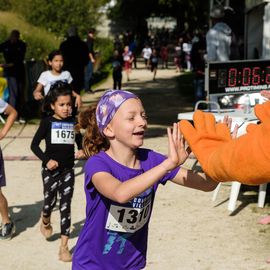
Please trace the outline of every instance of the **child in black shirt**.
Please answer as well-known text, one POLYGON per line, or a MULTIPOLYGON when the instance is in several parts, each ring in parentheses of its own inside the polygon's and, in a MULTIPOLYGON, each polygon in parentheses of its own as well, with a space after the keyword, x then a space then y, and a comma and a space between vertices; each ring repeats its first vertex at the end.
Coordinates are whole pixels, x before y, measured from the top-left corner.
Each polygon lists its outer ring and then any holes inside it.
POLYGON ((72 100, 72 89, 67 83, 59 82, 52 86, 45 98, 43 107, 44 111, 50 115, 42 119, 39 127, 31 143, 31 149, 42 161, 42 171, 43 185, 44 201, 40 224, 40 231, 47 240, 52 234, 52 227, 50 221, 50 217, 57 200, 57 194, 59 194, 60 202, 59 208, 61 219, 61 243, 59 253, 59 259, 67 262, 72 260, 68 247, 68 242, 70 231, 71 219, 70 214, 71 202, 74 186, 74 143, 75 139, 79 150, 75 155, 75 157, 80 158, 84 157, 81 142, 81 138, 80 134, 75 134, 74 126, 75 122, 71 116, 72 100), (42 140, 45 140, 46 146, 43 152, 39 145, 42 140))

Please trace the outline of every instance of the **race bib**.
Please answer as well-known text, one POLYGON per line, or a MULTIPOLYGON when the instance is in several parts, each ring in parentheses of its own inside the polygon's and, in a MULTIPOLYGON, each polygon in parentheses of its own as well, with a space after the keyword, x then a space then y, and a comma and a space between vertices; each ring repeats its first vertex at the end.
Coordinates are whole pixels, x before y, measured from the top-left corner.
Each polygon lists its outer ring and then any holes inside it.
POLYGON ((52 122, 51 131, 51 143, 54 144, 74 144, 75 138, 74 124, 73 123, 63 122, 52 122))
POLYGON ((141 208, 123 207, 121 206, 111 205, 108 216, 106 224, 106 229, 113 231, 122 232, 133 233, 140 229, 146 224, 149 219, 150 214, 151 210, 151 200, 149 200, 148 203, 141 208))

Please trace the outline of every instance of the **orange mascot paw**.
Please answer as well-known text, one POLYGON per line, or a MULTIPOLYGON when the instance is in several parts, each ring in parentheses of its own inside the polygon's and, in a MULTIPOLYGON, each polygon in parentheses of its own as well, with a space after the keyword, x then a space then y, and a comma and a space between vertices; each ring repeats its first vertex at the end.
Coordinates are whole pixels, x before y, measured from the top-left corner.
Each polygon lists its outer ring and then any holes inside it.
POLYGON ((210 113, 205 113, 200 111, 196 111, 193 116, 194 128, 188 121, 184 120, 180 121, 179 127, 185 138, 201 165, 204 172, 214 180, 219 182, 230 181, 238 181, 245 184, 256 185, 263 183, 270 182, 270 101, 260 105, 256 105, 255 110, 257 117, 261 120, 261 124, 248 127, 248 133, 235 139, 231 139, 230 131, 226 125, 221 123, 216 123, 214 116, 210 113))

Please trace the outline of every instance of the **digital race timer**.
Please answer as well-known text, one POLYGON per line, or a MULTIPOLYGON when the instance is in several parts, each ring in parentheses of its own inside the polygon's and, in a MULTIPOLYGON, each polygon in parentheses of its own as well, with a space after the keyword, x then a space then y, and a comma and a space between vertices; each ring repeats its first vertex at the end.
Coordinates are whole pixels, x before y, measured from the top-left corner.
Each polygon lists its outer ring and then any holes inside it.
POLYGON ((208 80, 209 94, 219 95, 230 94, 237 94, 253 92, 258 92, 262 90, 270 89, 270 60, 242 60, 240 61, 216 62, 211 62, 207 64, 208 70, 206 73, 206 79, 208 80))

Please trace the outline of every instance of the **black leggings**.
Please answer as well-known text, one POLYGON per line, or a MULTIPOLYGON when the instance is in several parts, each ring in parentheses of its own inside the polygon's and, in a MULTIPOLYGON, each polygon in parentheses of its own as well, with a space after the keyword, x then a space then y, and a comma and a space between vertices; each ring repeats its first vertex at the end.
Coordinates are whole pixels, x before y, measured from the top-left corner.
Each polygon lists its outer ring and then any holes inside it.
POLYGON ((70 232, 71 218, 70 211, 71 213, 71 202, 73 194, 74 186, 74 169, 57 170, 51 171, 46 168, 42 168, 43 188, 44 199, 43 212, 43 217, 50 217, 54 207, 57 201, 57 194, 59 194, 60 203, 59 204, 60 215, 61 221, 60 220, 61 230, 61 235, 69 236, 70 232))

